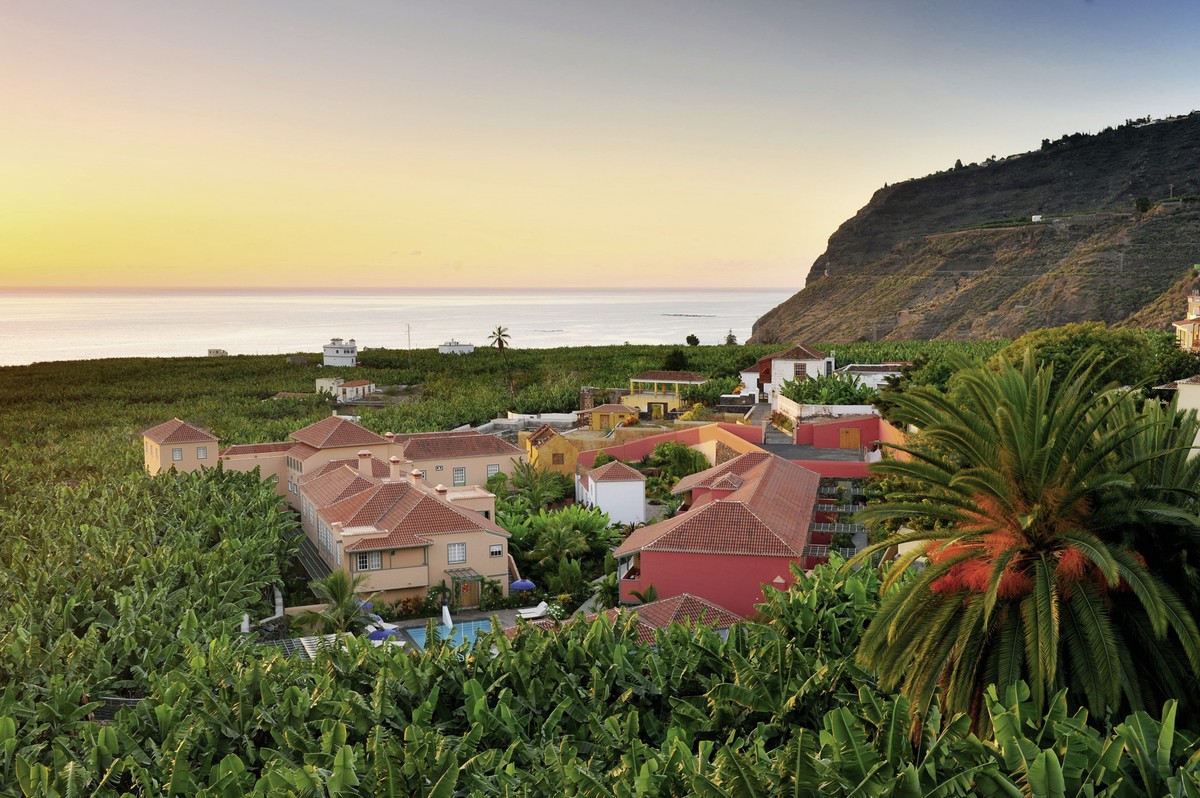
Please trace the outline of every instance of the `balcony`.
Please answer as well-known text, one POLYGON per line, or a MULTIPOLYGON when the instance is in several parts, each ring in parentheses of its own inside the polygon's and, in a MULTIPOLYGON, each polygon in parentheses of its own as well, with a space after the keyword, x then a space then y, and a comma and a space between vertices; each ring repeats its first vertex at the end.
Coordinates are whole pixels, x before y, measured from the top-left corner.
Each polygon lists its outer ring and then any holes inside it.
POLYGON ((421 587, 427 587, 429 583, 428 566, 423 565, 397 568, 376 570, 357 571, 357 575, 366 576, 366 582, 365 589, 369 591, 382 591, 421 587))

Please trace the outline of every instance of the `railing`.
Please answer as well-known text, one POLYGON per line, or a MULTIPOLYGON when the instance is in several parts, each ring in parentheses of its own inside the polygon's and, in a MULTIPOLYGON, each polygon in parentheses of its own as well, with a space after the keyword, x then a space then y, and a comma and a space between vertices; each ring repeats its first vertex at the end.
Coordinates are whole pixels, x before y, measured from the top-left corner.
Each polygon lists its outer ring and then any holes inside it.
POLYGON ((866 533, 866 527, 862 524, 832 523, 811 523, 809 529, 814 532, 850 533, 848 534, 866 533))
POLYGON ((856 555, 860 550, 858 547, 834 547, 826 545, 808 545, 804 551, 805 558, 828 558, 832 552, 835 552, 845 559, 849 559, 856 555))
POLYGON ((820 512, 842 512, 851 513, 856 512, 865 508, 866 504, 842 504, 840 505, 829 502, 818 502, 814 508, 820 512))
POLYGON ((865 490, 861 487, 842 488, 836 487, 829 487, 823 486, 819 488, 819 494, 823 496, 836 496, 840 490, 844 495, 855 496, 865 496, 865 490))

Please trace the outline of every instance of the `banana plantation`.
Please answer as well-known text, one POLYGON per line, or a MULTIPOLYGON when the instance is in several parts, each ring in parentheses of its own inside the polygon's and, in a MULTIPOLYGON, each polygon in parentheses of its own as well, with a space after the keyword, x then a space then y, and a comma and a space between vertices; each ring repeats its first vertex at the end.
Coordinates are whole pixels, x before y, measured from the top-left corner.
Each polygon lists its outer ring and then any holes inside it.
MULTIPOLYGON (((1199 631, 1200 463, 1186 455, 1199 423, 1137 394, 1108 388, 1098 364, 1086 362, 1060 380, 1034 363, 965 371, 954 400, 933 388, 905 391, 893 411, 924 430, 906 446, 911 460, 883 467, 893 488, 866 514, 895 532, 873 550, 915 541, 928 556, 924 573, 906 568, 918 555, 904 554, 895 566, 835 562, 796 576, 788 591, 766 588, 759 615, 726 634, 676 625, 659 631, 653 645, 639 644, 633 618, 576 618, 550 630, 530 625, 482 636, 472 649, 440 642, 433 626, 425 652, 399 651, 352 637, 335 638, 312 659, 296 657, 240 631, 242 619, 268 617, 292 549, 293 519, 256 475, 213 471, 147 477, 140 468, 140 430, 174 415, 210 428, 226 442, 276 439, 330 412, 320 399, 270 400, 276 392, 308 390, 315 371, 274 357, 60 362, 0 371, 0 796, 825 796, 1200 796, 1199 631)), ((583 351, 506 349, 507 363, 488 351, 478 360, 381 351, 363 372, 381 382, 422 383, 428 394, 362 419, 376 431, 448 427, 521 400, 548 410, 569 410, 580 384, 602 384, 655 365, 665 347, 599 347, 583 351)), ((694 347, 695 368, 716 373, 768 352, 770 348, 694 347)))

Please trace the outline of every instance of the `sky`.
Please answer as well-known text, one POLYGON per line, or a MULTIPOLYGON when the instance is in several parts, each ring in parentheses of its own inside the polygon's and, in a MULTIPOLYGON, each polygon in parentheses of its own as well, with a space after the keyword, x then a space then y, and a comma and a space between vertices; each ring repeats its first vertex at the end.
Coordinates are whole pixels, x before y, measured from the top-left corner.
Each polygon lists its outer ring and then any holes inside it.
POLYGON ((1138 116, 1166 117, 1200 108, 1194 85, 1200 70, 1200 3, 1117 0, 825 0, 588 0, 328 0, 45 0, 0 0, 0 288, 588 287, 655 286, 798 289, 829 236, 885 184, 988 158, 1036 149, 1042 139, 1101 129, 1138 116))

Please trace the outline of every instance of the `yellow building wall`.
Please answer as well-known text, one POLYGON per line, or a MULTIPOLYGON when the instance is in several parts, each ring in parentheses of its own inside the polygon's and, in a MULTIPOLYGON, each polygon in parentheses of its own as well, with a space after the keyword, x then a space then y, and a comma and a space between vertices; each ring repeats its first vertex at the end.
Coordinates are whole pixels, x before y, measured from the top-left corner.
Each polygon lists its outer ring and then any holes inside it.
POLYGON ((540 447, 529 447, 527 440, 528 456, 530 464, 542 470, 558 473, 569 477, 574 475, 578 459, 578 449, 567 439, 562 436, 555 436, 540 447), (557 464, 553 461, 555 453, 561 455, 562 462, 557 464))
POLYGON ((144 465, 148 473, 153 476, 165 471, 169 471, 172 467, 178 472, 189 472, 208 467, 214 467, 218 461, 219 446, 217 441, 177 443, 173 444, 160 444, 144 436, 143 440, 144 454, 144 465), (174 459, 174 450, 178 450, 180 459, 174 459))
POLYGON ((634 418, 638 417, 638 413, 631 413, 615 411, 613 412, 592 412, 590 415, 591 422, 589 427, 594 431, 598 431, 609 430, 634 418))

